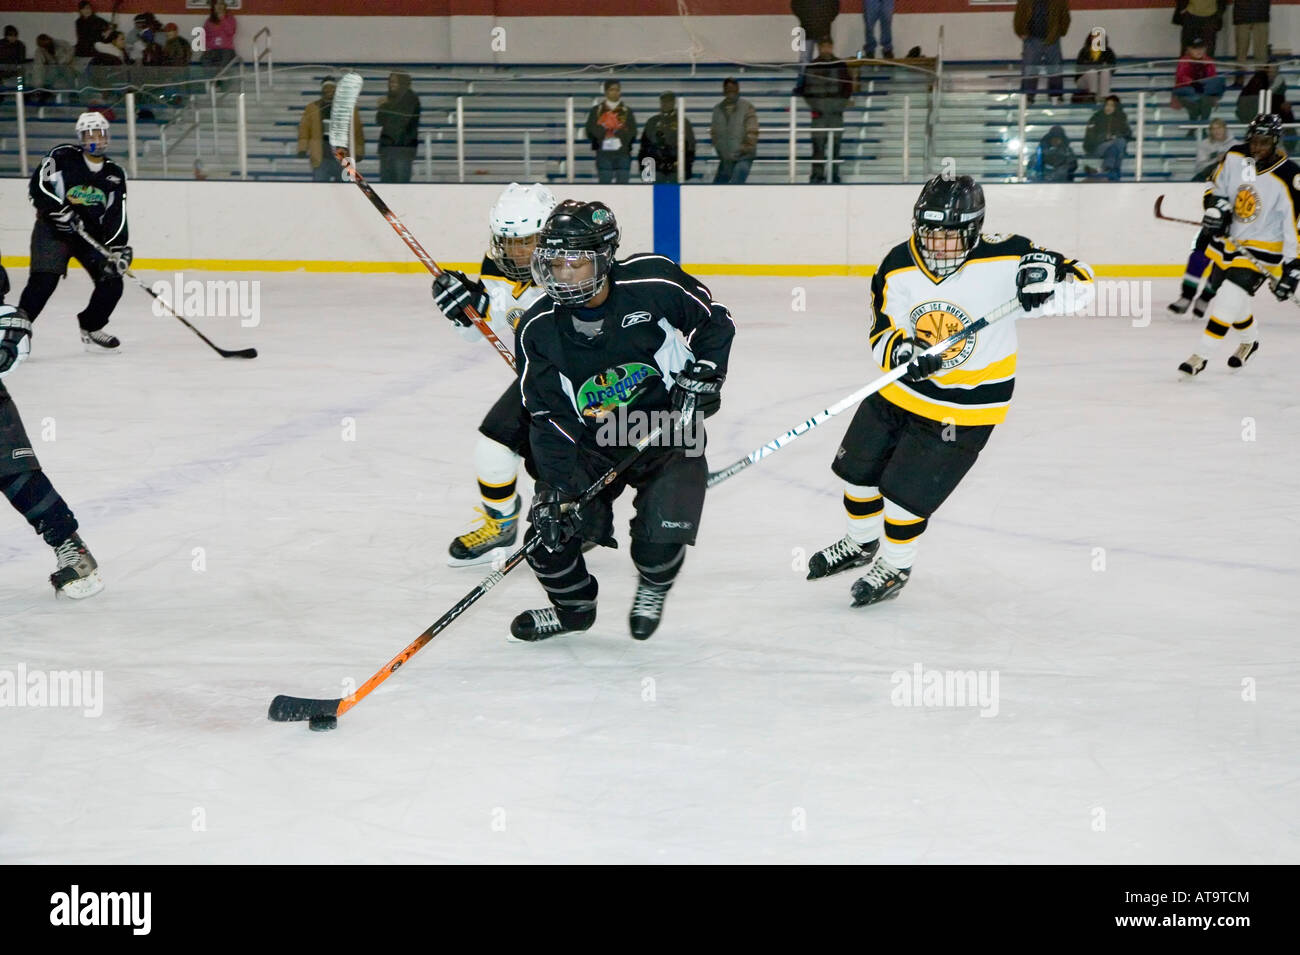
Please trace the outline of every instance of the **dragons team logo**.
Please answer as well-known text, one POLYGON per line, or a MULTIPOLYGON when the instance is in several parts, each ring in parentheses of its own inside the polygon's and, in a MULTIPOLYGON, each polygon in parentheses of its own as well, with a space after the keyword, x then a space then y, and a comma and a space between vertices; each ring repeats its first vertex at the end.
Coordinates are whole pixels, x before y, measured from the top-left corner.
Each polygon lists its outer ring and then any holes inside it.
MULTIPOLYGON (((973 324, 973 319, 963 310, 952 303, 940 301, 931 301, 918 305, 910 311, 909 318, 916 337, 930 347, 973 324)), ((945 351, 942 356, 944 370, 952 368, 964 362, 975 349, 975 336, 969 336, 945 351)))
POLYGON ((578 389, 577 399, 581 414, 586 417, 599 419, 604 417, 615 409, 631 404, 642 390, 642 385, 653 377, 659 377, 659 372, 651 366, 636 362, 630 362, 606 370, 591 377, 578 389))
POLYGON ((1252 221, 1259 215, 1261 202, 1259 195, 1253 186, 1243 185, 1238 191, 1235 199, 1233 213, 1236 220, 1246 222, 1252 221))
POLYGON ((69 189, 66 195, 67 202, 71 204, 91 206, 96 205, 105 205, 107 197, 105 193, 97 187, 84 185, 77 185, 69 189))

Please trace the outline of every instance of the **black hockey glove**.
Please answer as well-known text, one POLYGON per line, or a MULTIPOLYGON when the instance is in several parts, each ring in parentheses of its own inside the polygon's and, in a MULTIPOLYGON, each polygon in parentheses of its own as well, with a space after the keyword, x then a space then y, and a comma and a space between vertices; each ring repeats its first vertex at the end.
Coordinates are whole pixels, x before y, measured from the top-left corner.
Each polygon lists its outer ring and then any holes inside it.
POLYGON ((1283 264, 1281 276, 1273 288, 1273 292, 1279 301, 1284 301, 1294 295, 1300 282, 1300 259, 1293 259, 1283 264))
POLYGON ((129 267, 133 259, 133 251, 130 246, 120 246, 109 250, 110 254, 105 258, 100 270, 100 280, 111 280, 120 277, 129 267))
POLYGON ((942 355, 927 355, 923 353, 929 346, 924 342, 912 337, 904 337, 897 340, 891 348, 888 358, 891 370, 905 364, 908 370, 903 376, 906 381, 916 382, 927 378, 939 371, 943 361, 942 355))
POLYGON ((77 215, 71 206, 66 203, 47 215, 48 221, 54 229, 62 233, 71 234, 77 233, 79 224, 77 215))
POLYGON ((28 355, 30 348, 31 321, 22 310, 4 306, 0 311, 0 376, 6 374, 28 355))
POLYGON ((696 360, 687 364, 675 377, 675 382, 670 392, 673 410, 682 418, 693 417, 697 410, 705 418, 717 412, 721 404, 720 392, 726 376, 720 372, 712 361, 696 360))
POLYGON ((1058 285, 1065 280, 1065 259, 1060 253, 1035 250, 1025 254, 1020 258, 1016 278, 1017 294, 1021 308, 1028 311, 1043 305, 1052 298, 1058 285))
POLYGON ((1226 197, 1207 196, 1202 223, 1202 230, 1210 237, 1219 237, 1227 234, 1232 221, 1232 205, 1226 197))
POLYGON ((539 481, 535 486, 529 517, 543 546, 550 552, 557 552, 581 527, 583 516, 574 496, 565 494, 539 481))
POLYGON ((473 324, 466 312, 466 307, 472 307, 479 316, 486 316, 489 306, 489 297, 482 281, 471 282, 464 273, 453 271, 443 271, 433 280, 432 291, 435 304, 448 320, 460 327, 470 328, 473 324))

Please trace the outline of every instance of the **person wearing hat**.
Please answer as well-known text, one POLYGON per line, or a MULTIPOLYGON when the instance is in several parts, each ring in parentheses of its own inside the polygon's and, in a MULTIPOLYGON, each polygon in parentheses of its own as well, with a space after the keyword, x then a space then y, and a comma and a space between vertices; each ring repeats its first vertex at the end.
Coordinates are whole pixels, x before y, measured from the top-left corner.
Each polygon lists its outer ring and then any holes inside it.
MULTIPOLYGON (((650 181, 648 170, 653 169, 653 181, 657 183, 672 183, 678 181, 677 159, 678 129, 678 117, 675 94, 666 90, 660 96, 660 111, 649 119, 642 135, 639 154, 637 158, 643 180, 650 181)), ((684 179, 690 180, 696 149, 696 141, 692 123, 683 117, 685 154, 684 179)))
MULTIPOLYGON (((337 84, 335 78, 327 77, 322 82, 320 99, 307 105, 300 120, 298 135, 298 156, 309 158, 312 169, 312 180, 320 182, 343 182, 342 168, 328 139, 328 119, 337 84)), ((364 140, 358 110, 354 107, 352 121, 352 145, 351 156, 358 163, 364 158, 364 140)))
MULTIPOLYGON (((1225 92, 1226 83, 1223 77, 1217 75, 1217 67, 1212 57, 1207 54, 1205 39, 1198 36, 1193 39, 1178 62, 1171 106, 1186 108, 1191 122, 1202 122, 1209 119, 1214 107, 1225 92)), ((1194 129, 1188 138, 1195 138, 1194 129)))
POLYGON ((169 22, 164 26, 165 40, 163 47, 163 65, 174 67, 188 67, 191 61, 192 51, 190 44, 183 38, 179 36, 177 23, 169 22))
POLYGON ((604 82, 605 97, 591 108, 585 126, 586 134, 595 153, 598 181, 602 183, 628 183, 632 144, 636 140, 637 126, 633 112, 621 101, 621 83, 617 80, 611 79, 604 82))

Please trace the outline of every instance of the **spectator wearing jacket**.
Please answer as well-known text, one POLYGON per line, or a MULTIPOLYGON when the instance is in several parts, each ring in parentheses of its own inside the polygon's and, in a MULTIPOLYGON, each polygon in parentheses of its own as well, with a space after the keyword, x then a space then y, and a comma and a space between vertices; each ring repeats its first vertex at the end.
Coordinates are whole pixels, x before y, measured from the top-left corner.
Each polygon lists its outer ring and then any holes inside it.
POLYGON ((21 77, 24 73, 24 65, 27 59, 25 44, 19 40, 19 34, 16 27, 9 25, 4 27, 3 38, 0 42, 0 81, 13 77, 21 77))
MULTIPOLYGON (((63 40, 55 39, 46 34, 40 34, 36 39, 36 44, 33 54, 33 83, 36 88, 42 90, 69 90, 76 86, 76 72, 74 68, 75 48, 73 44, 63 40)), ((40 93, 41 102, 49 98, 50 93, 40 93)))
MULTIPOLYGON (((1187 108, 1190 121, 1197 122, 1207 120, 1226 88, 1225 79, 1217 74, 1217 67, 1212 58, 1207 56, 1205 41, 1201 38, 1195 38, 1178 62, 1171 106, 1187 108)), ((1196 134, 1194 130, 1188 138, 1196 134)))
MULTIPOLYGON (((674 92, 666 91, 660 95, 660 111, 648 120, 643 130, 637 162, 644 172, 648 160, 653 164, 655 183, 672 183, 678 180, 678 117, 674 92)), ((688 181, 691 177, 696 150, 696 141, 693 127, 689 120, 682 117, 684 121, 683 137, 685 152, 683 178, 688 181)))
POLYGON ((720 160, 714 182, 724 184, 741 184, 745 182, 756 154, 759 137, 759 125, 756 110, 750 102, 740 97, 740 87, 737 80, 729 77, 723 81, 723 98, 712 110, 710 129, 712 143, 720 160))
POLYGON ((1181 26, 1180 49, 1186 49, 1194 38, 1201 37, 1206 41, 1207 52, 1212 58, 1215 54, 1217 34, 1223 27, 1223 16, 1228 0, 1175 0, 1174 24, 1181 26))
POLYGON ((1013 21, 1014 31, 1023 42, 1022 55, 1022 92, 1026 94, 1030 103, 1034 102, 1038 87, 1038 66, 1042 66, 1048 74, 1048 88, 1053 103, 1061 103, 1063 95, 1062 56, 1059 39, 1069 30, 1070 16, 1068 0, 1017 0, 1013 21))
POLYGON ((1270 0, 1233 0, 1233 20, 1235 37, 1236 67, 1234 87, 1241 85, 1248 71, 1254 71, 1256 62, 1265 64, 1269 58, 1269 27, 1271 12, 1270 0))
MULTIPOLYGON (((309 158, 313 180, 323 182, 343 182, 343 171, 328 140, 328 119, 337 83, 331 76, 322 82, 321 97, 305 107, 300 121, 298 135, 298 156, 309 158)), ((358 163, 364 158, 364 138, 358 111, 354 107, 352 121, 352 158, 358 163)))
POLYGON ((420 102, 411 88, 411 76, 404 72, 391 72, 387 81, 387 96, 378 104, 376 119, 379 126, 378 153, 380 161, 380 177, 383 182, 409 183, 419 140, 420 102))
POLYGON ((1036 181, 1049 182, 1069 182, 1073 180, 1078 164, 1078 159, 1070 145, 1063 126, 1055 125, 1041 139, 1031 166, 1031 172, 1036 181))
POLYGON ((1085 129, 1084 149, 1086 156, 1101 159, 1102 172, 1109 181, 1118 181, 1121 176, 1122 160, 1126 152, 1127 142, 1134 137, 1124 111, 1117 96, 1112 95, 1107 97, 1101 108, 1092 115, 1085 129))
POLYGON ((1074 102, 1092 103, 1110 96, 1111 75, 1116 63, 1116 57, 1109 44, 1106 32, 1103 28, 1094 28, 1085 40, 1077 56, 1076 91, 1072 98, 1074 102))
POLYGON ((839 162, 832 162, 829 177, 826 172, 827 136, 834 136, 833 161, 840 158, 844 134, 844 116, 851 101, 853 85, 844 61, 836 60, 832 39, 823 36, 818 43, 818 56, 806 69, 802 87, 802 94, 812 113, 812 139, 813 161, 811 169, 810 183, 841 182, 839 162), (830 128, 830 133, 817 131, 830 128))
POLYGON ((1271 107, 1268 111, 1260 109, 1260 94, 1266 90, 1271 91, 1273 105, 1286 100, 1286 88, 1285 79, 1279 75, 1276 63, 1271 62, 1255 72, 1242 88, 1235 107, 1235 114, 1242 123, 1249 123, 1259 112, 1274 111, 1271 107))
POLYGON ((95 14, 92 4, 87 0, 83 0, 78 6, 78 17, 76 21, 76 35, 75 56, 82 59, 80 66, 84 66, 96 53, 95 44, 103 40, 110 29, 109 22, 95 14))
POLYGON ((595 154, 598 182, 603 183, 628 183, 632 144, 636 141, 637 126, 634 114, 621 99, 621 84, 616 80, 607 80, 604 84, 605 97, 590 109, 585 126, 586 134, 595 154))
POLYGON ((1191 181, 1209 181, 1222 158, 1232 146, 1236 145, 1239 141, 1229 136, 1227 125, 1222 118, 1214 118, 1209 124, 1206 138, 1198 139, 1196 153, 1196 171, 1191 181))
POLYGON ((163 48, 164 65, 175 67, 188 67, 191 61, 192 49, 189 43, 183 38, 179 36, 177 24, 169 21, 164 27, 165 41, 163 48))

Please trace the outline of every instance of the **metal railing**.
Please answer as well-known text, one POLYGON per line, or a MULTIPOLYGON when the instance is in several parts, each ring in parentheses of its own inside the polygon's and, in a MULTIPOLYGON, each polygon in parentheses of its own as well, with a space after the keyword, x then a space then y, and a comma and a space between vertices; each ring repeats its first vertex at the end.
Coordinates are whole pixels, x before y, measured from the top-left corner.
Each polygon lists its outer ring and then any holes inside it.
POLYGON ((263 27, 253 37, 253 68, 255 84, 255 94, 257 101, 261 103, 261 86, 260 65, 265 59, 267 83, 268 88, 274 88, 272 45, 272 36, 269 27, 263 27))

